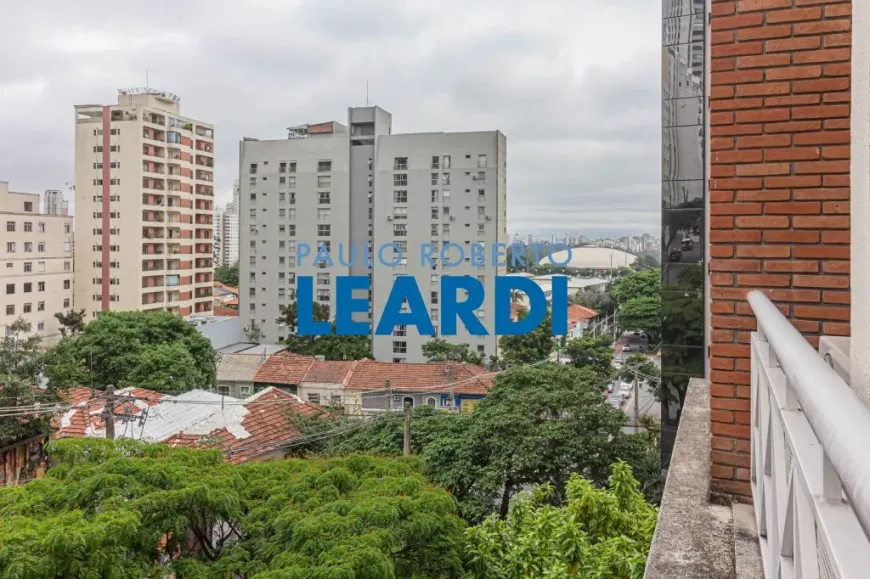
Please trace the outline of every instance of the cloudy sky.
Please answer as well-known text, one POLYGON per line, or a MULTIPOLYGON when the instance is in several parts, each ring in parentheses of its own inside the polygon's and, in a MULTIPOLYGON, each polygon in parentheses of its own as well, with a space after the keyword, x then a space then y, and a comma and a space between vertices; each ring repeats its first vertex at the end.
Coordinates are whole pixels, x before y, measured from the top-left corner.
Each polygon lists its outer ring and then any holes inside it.
POLYGON ((16 2, 0 0, 0 34, 5 50, 0 62, 0 180, 7 180, 14 191, 40 191, 73 182, 73 104, 114 104, 118 88, 144 85, 147 68, 151 86, 181 95, 182 114, 212 122, 216 130, 218 203, 228 201, 238 165, 238 141, 243 137, 284 138, 286 125, 346 119, 346 107, 365 104, 367 81, 371 102, 392 112, 394 132, 477 130, 501 130, 508 138, 508 230, 513 233, 611 235, 655 232, 659 229, 660 167, 660 3, 653 0, 311 0, 147 0, 103 0, 16 2))

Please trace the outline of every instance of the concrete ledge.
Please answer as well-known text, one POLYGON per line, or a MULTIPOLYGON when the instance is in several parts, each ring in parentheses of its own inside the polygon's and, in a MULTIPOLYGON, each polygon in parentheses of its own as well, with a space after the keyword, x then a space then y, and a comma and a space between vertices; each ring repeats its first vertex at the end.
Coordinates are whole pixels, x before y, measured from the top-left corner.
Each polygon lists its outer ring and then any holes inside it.
POLYGON ((644 579, 731 579, 735 577, 735 542, 732 507, 723 505, 714 505, 709 502, 710 474, 710 425, 709 384, 704 379, 692 379, 689 384, 681 417, 664 492, 656 530, 647 563, 644 579))

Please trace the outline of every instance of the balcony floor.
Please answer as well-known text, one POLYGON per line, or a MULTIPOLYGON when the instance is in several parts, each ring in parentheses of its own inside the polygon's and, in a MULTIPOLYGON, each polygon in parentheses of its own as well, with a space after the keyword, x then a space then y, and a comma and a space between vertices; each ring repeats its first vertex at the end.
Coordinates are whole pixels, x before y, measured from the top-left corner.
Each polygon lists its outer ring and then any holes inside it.
POLYGON ((763 579, 761 558, 757 539, 753 506, 736 503, 728 505, 710 503, 710 425, 709 384, 703 379, 692 379, 687 392, 667 479, 657 526, 647 563, 644 579, 763 579))

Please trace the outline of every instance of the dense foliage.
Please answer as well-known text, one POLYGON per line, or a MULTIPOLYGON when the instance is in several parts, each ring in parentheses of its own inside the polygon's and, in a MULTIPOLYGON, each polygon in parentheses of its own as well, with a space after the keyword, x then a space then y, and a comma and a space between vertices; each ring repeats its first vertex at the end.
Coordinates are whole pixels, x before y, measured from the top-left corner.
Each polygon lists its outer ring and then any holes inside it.
POLYGON ((239 266, 237 262, 236 264, 229 266, 220 266, 215 268, 214 275, 215 281, 219 282, 231 287, 239 287, 239 266))
POLYGON ((553 487, 543 485, 527 496, 521 496, 513 503, 506 521, 491 516, 480 525, 467 530, 469 541, 469 565, 475 576, 482 579, 587 577, 621 579, 642 579, 658 511, 646 503, 628 466, 621 462, 614 465, 607 489, 595 488, 591 482, 574 473, 567 482, 565 506, 552 506, 553 487))
POLYGON ((462 575, 463 521, 457 516, 455 499, 426 481, 419 472, 417 459, 388 459, 357 456, 329 459, 275 461, 237 466, 228 465, 218 451, 177 449, 122 440, 77 439, 55 442, 49 450, 57 464, 44 479, 19 487, 0 489, 0 576, 19 578, 66 577, 157 577, 176 573, 178 577, 336 577, 445 577, 462 575))
MULTIPOLYGON (((621 432, 627 421, 625 414, 609 406, 602 395, 603 387, 594 372, 556 365, 545 365, 537 368, 517 367, 498 375, 495 386, 471 413, 451 414, 428 408, 415 408, 412 420, 412 451, 423 458, 425 472, 431 480, 444 486, 459 500, 462 516, 473 523, 494 512, 506 514, 510 498, 524 485, 548 483, 553 484, 555 497, 563 499, 567 480, 576 471, 599 485, 605 482, 612 463, 620 458, 633 465, 642 463, 648 454, 645 439, 621 432)), ((400 453, 402 448, 402 417, 389 415, 378 418, 364 427, 319 443, 308 450, 328 454, 340 454, 357 452, 388 455, 400 453)), ((310 429, 333 429, 337 427, 331 420, 318 420, 310 429)))
POLYGON ((661 270, 657 268, 651 268, 636 272, 631 272, 615 280, 612 285, 610 292, 614 299, 621 306, 634 299, 646 297, 652 297, 659 296, 661 292, 661 270))
POLYGON ((613 356, 609 338, 585 338, 573 339, 568 341, 564 352, 570 359, 570 365, 579 368, 586 368, 594 372, 600 381, 606 381, 613 372, 612 362, 613 356))
MULTIPOLYGON (((322 355, 327 360, 357 360, 371 356, 371 341, 369 336, 337 335, 336 324, 332 322, 331 335, 321 336, 297 335, 298 321, 298 311, 297 302, 293 302, 287 305, 280 306, 280 317, 275 321, 285 324, 290 334, 283 341, 289 351, 301 355, 322 355)), ((329 306, 313 301, 312 316, 312 321, 323 322, 330 320, 329 306)))
POLYGON ((483 357, 479 354, 472 351, 469 344, 452 344, 441 338, 434 338, 422 344, 422 354, 430 362, 441 362, 445 361, 464 362, 477 365, 483 365, 483 357))
POLYGON ((58 346, 45 354, 45 375, 65 386, 75 379, 102 388, 110 384, 120 387, 135 386, 168 392, 181 392, 196 388, 209 388, 214 384, 216 371, 215 353, 209 340, 180 317, 168 312, 107 312, 88 324, 76 335, 64 338, 58 346))
MULTIPOLYGON (((547 360, 555 345, 552 334, 552 318, 549 309, 544 319, 535 330, 523 335, 508 335, 500 337, 499 344, 501 352, 501 361, 510 364, 530 364, 547 360)), ((529 314, 525 309, 521 309, 519 315, 522 320, 529 314)))
POLYGON ((647 334, 651 345, 657 344, 661 336, 662 319, 661 321, 662 304, 660 295, 645 296, 632 299, 623 304, 617 313, 617 324, 623 329, 641 331, 647 334))

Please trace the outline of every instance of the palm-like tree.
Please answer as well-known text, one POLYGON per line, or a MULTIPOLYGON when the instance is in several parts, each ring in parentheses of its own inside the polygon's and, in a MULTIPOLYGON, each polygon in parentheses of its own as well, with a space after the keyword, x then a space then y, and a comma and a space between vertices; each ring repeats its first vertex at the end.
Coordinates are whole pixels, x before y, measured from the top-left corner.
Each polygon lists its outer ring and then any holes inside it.
POLYGON ((518 290, 512 290, 511 293, 511 303, 513 304, 517 304, 522 303, 523 299, 522 298, 522 294, 523 293, 518 290))

